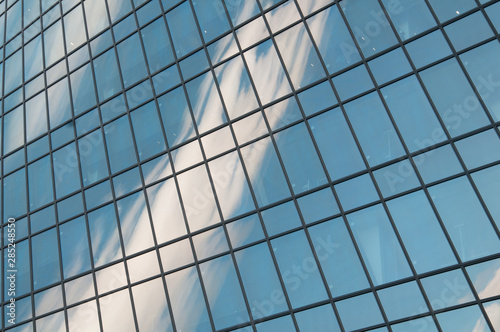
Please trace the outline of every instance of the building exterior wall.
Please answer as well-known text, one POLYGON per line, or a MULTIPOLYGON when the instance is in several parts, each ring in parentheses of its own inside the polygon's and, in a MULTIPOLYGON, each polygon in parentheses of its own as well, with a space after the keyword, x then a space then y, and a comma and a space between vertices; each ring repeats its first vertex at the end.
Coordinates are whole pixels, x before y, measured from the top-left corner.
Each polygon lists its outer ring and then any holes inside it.
POLYGON ((5 331, 260 331, 453 331, 476 332, 500 330, 500 1, 481 0, 85 0, 0 0, 1 107, 2 326, 5 331))

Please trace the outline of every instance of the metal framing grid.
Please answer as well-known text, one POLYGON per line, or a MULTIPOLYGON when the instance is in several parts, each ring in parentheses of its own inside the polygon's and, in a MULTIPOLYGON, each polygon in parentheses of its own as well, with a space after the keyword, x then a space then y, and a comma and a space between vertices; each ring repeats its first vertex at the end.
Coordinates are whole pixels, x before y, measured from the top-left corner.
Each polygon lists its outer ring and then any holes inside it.
MULTIPOLYGON (((299 330, 295 313, 326 304, 332 304, 334 313, 342 329, 342 322, 335 303, 359 295, 372 293, 375 297, 384 320, 384 323, 363 329, 374 329, 386 326, 391 331, 390 325, 423 317, 431 317, 440 331, 441 330, 436 314, 477 304, 490 329, 494 330, 482 303, 500 299, 500 295, 481 300, 474 288, 472 282, 465 269, 474 264, 500 258, 500 253, 463 263, 431 198, 428 187, 463 176, 467 177, 498 236, 500 233, 470 174, 500 164, 499 161, 468 170, 455 145, 455 141, 492 129, 500 138, 499 122, 496 122, 489 113, 486 112, 490 124, 465 134, 452 137, 446 132, 446 140, 419 151, 410 152, 384 99, 380 89, 402 79, 415 75, 423 89, 442 128, 446 128, 421 78, 419 72, 435 65, 455 57, 481 105, 485 109, 487 108, 465 67, 458 55, 495 40, 500 40, 500 36, 485 12, 485 8, 499 1, 491 1, 482 5, 479 0, 474 0, 478 6, 444 23, 440 23, 428 0, 424 0, 437 24, 434 27, 406 40, 402 41, 381 0, 378 1, 397 39, 397 43, 382 52, 366 58, 360 50, 361 60, 333 74, 329 74, 325 62, 322 59, 319 50, 306 21, 307 19, 330 6, 337 6, 345 24, 359 51, 361 48, 357 43, 352 29, 340 8, 340 0, 326 5, 305 16, 297 0, 289 0, 294 2, 301 20, 273 33, 265 14, 288 1, 281 1, 265 10, 257 1, 260 13, 234 27, 225 2, 221 2, 230 25, 230 29, 210 42, 216 42, 222 38, 232 34, 237 44, 238 52, 215 64, 212 63, 206 43, 181 57, 177 57, 165 13, 178 7, 179 3, 169 8, 164 8, 162 1, 157 1, 163 13, 150 19, 146 26, 157 19, 163 18, 175 60, 166 67, 151 73, 142 37, 140 40, 142 54, 145 60, 147 77, 125 89, 121 70, 119 72, 121 89, 119 93, 99 102, 98 108, 126 91, 128 91, 148 81, 151 86, 154 97, 135 106, 134 109, 153 101, 160 120, 163 117, 159 111, 158 98, 167 93, 181 87, 186 97, 188 97, 186 83, 204 74, 210 72, 215 77, 214 68, 244 54, 244 52, 254 47, 255 44, 243 49, 236 35, 236 30, 259 16, 263 17, 269 36, 258 43, 271 40, 286 75, 286 79, 292 89, 292 92, 264 105, 260 99, 253 78, 249 76, 253 92, 255 93, 259 108, 231 120, 224 104, 224 101, 218 81, 214 80, 227 122, 201 134, 194 125, 195 137, 175 146, 169 146, 164 126, 160 126, 167 150, 129 166, 113 175, 109 158, 106 152, 106 166, 109 175, 98 182, 85 187, 80 165, 78 165, 80 189, 58 199, 56 196, 54 167, 52 167, 53 202, 30 212, 29 215, 23 215, 19 219, 27 217, 29 220, 31 215, 57 202, 81 194, 85 210, 72 217, 71 220, 84 215, 90 256, 93 257, 90 230, 87 214, 113 203, 116 220, 119 220, 117 201, 125 197, 142 192, 146 201, 154 246, 126 257, 119 221, 117 226, 119 232, 122 258, 95 268, 93 260, 90 260, 94 292, 98 294, 96 272, 122 262, 125 268, 127 285, 103 294, 67 306, 64 283, 88 274, 88 271, 64 280, 59 225, 65 221, 59 220, 58 210, 55 208, 56 224, 33 233, 28 221, 28 236, 17 240, 18 242, 29 240, 29 262, 32 268, 33 259, 31 255, 31 238, 50 229, 55 229, 58 237, 58 253, 61 281, 36 290, 38 293, 58 285, 62 287, 63 308, 36 317, 40 319, 61 311, 64 312, 66 328, 69 332, 68 314, 66 310, 84 303, 96 301, 98 318, 102 330, 103 323, 100 310, 100 298, 123 290, 128 291, 136 329, 138 329, 137 317, 135 315, 132 287, 189 267, 196 267, 212 329, 215 330, 215 324, 210 311, 210 308, 200 268, 200 264, 229 254, 234 265, 245 303, 250 322, 234 326, 219 331, 230 331, 250 327, 251 330, 256 331, 255 324, 284 316, 290 315, 296 329, 299 330), (313 249, 314 247, 308 228, 337 217, 342 217, 369 283, 369 288, 335 298, 330 291, 317 254, 312 250, 313 256, 329 299, 298 308, 292 308, 291 302, 287 294, 284 280, 279 268, 270 240, 301 230, 306 236, 309 245, 313 249), (252 186, 250 177, 243 161, 241 164, 255 206, 259 207, 242 215, 224 220, 208 163, 209 162, 225 155, 236 152, 240 160, 243 160, 241 149, 266 137, 269 137, 275 150, 291 195, 289 197, 260 208, 252 186), (423 190, 437 218, 458 263, 435 271, 418 274, 413 266, 401 236, 399 234, 386 203, 389 200, 423 190), (413 275, 409 277, 379 286, 374 285, 346 217, 346 214, 369 207, 381 204, 389 218, 389 220, 413 275), (203 158, 203 161, 176 173, 173 163, 171 163, 173 175, 168 176, 174 180, 181 205, 187 234, 165 243, 158 243, 151 216, 151 209, 146 189, 164 181, 166 178, 159 179, 146 185, 145 176, 140 165, 166 154, 172 162, 172 150, 198 140, 203 158), (381 100, 406 154, 371 168, 364 154, 343 105, 351 101, 373 92, 375 92, 381 100), (254 319, 242 284, 242 278, 236 263, 235 252, 258 244, 266 243, 283 289, 288 310, 261 319, 254 319), (307 120, 339 106, 363 159, 365 170, 354 173, 340 179, 331 180, 320 150, 307 120), (277 143, 274 135, 299 123, 304 123, 329 183, 295 195, 283 161, 279 153, 277 143), (292 27, 302 23, 306 29, 308 36, 312 42, 326 75, 325 78, 295 90, 274 36, 292 27), (221 222, 191 233, 176 176, 199 166, 205 166, 221 222), (465 276, 474 296, 474 301, 448 308, 433 310, 420 279, 460 268, 465 276), (236 143, 236 147, 228 150, 216 156, 208 158, 199 139, 228 125, 234 142, 237 142, 233 124, 251 114, 261 113, 269 133, 239 145, 236 143), (429 312, 389 322, 376 291, 415 280, 424 297, 429 312), (450 144, 462 167, 465 171, 431 183, 425 183, 412 158, 437 147, 450 144), (476 12, 482 12, 495 36, 457 52, 443 28, 450 24, 476 12), (420 183, 420 186, 389 197, 384 197, 377 183, 373 172, 403 160, 409 160, 420 183), (431 32, 441 30, 453 54, 437 61, 417 69, 404 45, 431 32), (374 183, 379 200, 344 212, 334 185, 367 173, 374 183), (298 198, 330 187, 341 212, 332 216, 306 224, 298 206, 298 198), (413 71, 379 86, 367 63, 395 49, 402 48, 413 71), (263 211, 286 202, 292 202, 297 210, 302 224, 299 226, 277 235, 268 236, 261 213, 263 211), (331 79, 362 64, 368 72, 371 80, 375 87, 358 95, 342 101, 331 79), (265 237, 264 239, 233 249, 229 239, 227 224, 231 222, 256 213, 258 215, 265 237), (323 82, 329 83, 337 99, 340 102, 312 115, 306 115, 297 96, 301 92, 323 82), (197 259, 193 236, 222 226, 227 239, 229 250, 205 259, 197 259), (272 129, 263 110, 290 97, 296 98, 302 118, 276 130, 272 129), (159 249, 187 238, 194 256, 194 263, 180 267, 170 271, 164 271, 159 249), (155 250, 158 259, 160 273, 139 282, 131 283, 127 260, 155 250), (112 178, 138 167, 142 187, 117 198, 112 178), (179 62, 200 51, 204 52, 209 64, 209 68, 184 81, 179 62), (111 187, 112 200, 87 210, 86 198, 84 194, 86 189, 108 181, 111 187), (158 95, 155 93, 154 76, 160 73, 169 66, 176 66, 182 82, 158 95)), ((46 116, 49 119, 47 88, 66 78, 68 80, 72 119, 50 130, 52 132, 69 124, 91 111, 93 107, 76 117, 73 108, 70 74, 87 65, 91 68, 96 97, 98 96, 96 77, 93 64, 95 58, 106 51, 114 50, 117 64, 120 69, 120 61, 116 45, 142 28, 132 29, 133 31, 117 41, 112 29, 107 28, 96 36, 89 38, 85 11, 82 11, 84 16, 85 32, 88 42, 84 46, 69 53, 64 42, 64 51, 67 56, 60 62, 47 67, 43 56, 43 67, 47 69, 43 73, 44 91, 46 97, 46 116), (96 40, 107 31, 111 31, 112 44, 97 54, 92 54, 92 48, 88 46, 92 40, 96 40), (88 48, 89 60, 72 69, 67 57, 88 48), (57 66, 63 64, 67 73, 49 83, 48 74, 51 69, 57 70, 57 66)), ((73 125, 74 138, 61 146, 68 146, 74 143, 77 155, 80 156, 78 140, 93 131, 99 131, 103 139, 104 150, 107 151, 104 126, 125 115, 135 142, 130 112, 131 110, 125 97, 125 112, 116 116, 114 119, 105 120, 99 111, 99 125, 78 137, 76 126, 73 125)), ((70 8, 63 9, 63 3, 58 1, 51 5, 44 13, 40 2, 40 12, 45 16, 52 14, 59 7, 60 12, 65 14, 80 5, 80 1, 76 1, 70 8)), ((24 158, 26 162, 28 159, 27 145, 26 116, 24 116, 24 145, 13 152, 10 152, 4 157, 2 144, 2 175, 4 174, 4 160, 15 153, 24 149, 24 158)), ((48 135, 49 151, 38 157, 8 172, 9 175, 29 165, 48 156, 53 166, 51 135, 48 135)), ((138 28, 140 23, 137 12, 151 2, 147 2, 135 7, 130 0, 132 11, 112 24, 115 25, 132 16, 138 28)), ((31 293, 22 297, 31 297, 32 316, 35 317, 34 287, 33 287, 33 268, 30 269, 31 293)), ((162 279, 173 327, 175 329, 175 323, 165 278, 162 279)), ((203 40, 201 26, 196 16, 192 0, 186 0, 192 11, 201 40, 203 40)), ((21 38, 21 50, 27 42, 24 41, 24 33, 19 34, 10 40, 14 43, 16 38, 21 38)), ((36 80, 33 78, 23 83, 22 92, 23 100, 26 100, 26 88, 25 85, 36 80)), ((190 100, 186 98, 192 122, 196 123, 190 100)), ((41 19, 41 31, 44 31, 57 21, 58 17, 45 28, 41 19)), ((29 211, 29 192, 26 190, 26 210, 29 211)), ((133 148, 137 160, 140 160, 136 143, 133 148)), ((110 23, 111 18, 108 4, 106 1, 107 17, 110 23)), ((250 72, 244 56, 242 58, 246 72, 250 72)), ((6 38, 7 22, 4 20, 4 42, 6 38)), ((2 52, 5 60, 7 54, 5 42, 2 52)), ((27 170, 24 174, 27 187, 29 183, 27 170)), ((2 117, 4 113, 5 98, 2 99, 2 117)), ((63 40, 65 35, 65 26, 62 24, 63 40)), ((2 86, 2 96, 4 95, 5 86, 2 86)), ((6 246, 2 237, 2 248, 6 246)), ((7 8, 2 15, 6 18, 7 8)), ((10 92, 7 98, 17 92, 10 92)), ((9 8, 15 5, 9 2, 9 8)), ((36 331, 36 326, 33 324, 33 330, 36 331)), ((22 57, 24 65, 24 51, 22 57)), ((17 49, 12 50, 12 55, 17 49)), ((4 277, 1 284, 4 285, 4 277)), ((24 77, 24 66, 23 66, 23 77, 24 77)))

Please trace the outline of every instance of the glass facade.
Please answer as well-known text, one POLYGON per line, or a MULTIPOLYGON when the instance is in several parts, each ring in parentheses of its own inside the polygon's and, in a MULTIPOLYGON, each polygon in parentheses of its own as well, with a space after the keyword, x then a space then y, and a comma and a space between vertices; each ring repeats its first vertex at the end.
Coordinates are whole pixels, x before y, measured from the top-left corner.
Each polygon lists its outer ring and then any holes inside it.
POLYGON ((0 0, 1 178, 2 330, 15 332, 174 331, 306 331, 423 331, 479 332, 500 330, 500 1, 469 0, 0 0))

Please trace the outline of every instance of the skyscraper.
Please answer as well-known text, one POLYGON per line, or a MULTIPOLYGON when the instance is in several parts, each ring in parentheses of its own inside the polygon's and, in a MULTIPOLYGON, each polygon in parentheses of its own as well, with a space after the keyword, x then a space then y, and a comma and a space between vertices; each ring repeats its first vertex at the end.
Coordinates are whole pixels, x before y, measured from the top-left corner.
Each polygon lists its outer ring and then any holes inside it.
POLYGON ((481 0, 66 0, 0 0, 1 175, 2 243, 2 326, 4 331, 107 331, 281 331, 429 331, 478 332, 500 330, 500 1, 481 0))

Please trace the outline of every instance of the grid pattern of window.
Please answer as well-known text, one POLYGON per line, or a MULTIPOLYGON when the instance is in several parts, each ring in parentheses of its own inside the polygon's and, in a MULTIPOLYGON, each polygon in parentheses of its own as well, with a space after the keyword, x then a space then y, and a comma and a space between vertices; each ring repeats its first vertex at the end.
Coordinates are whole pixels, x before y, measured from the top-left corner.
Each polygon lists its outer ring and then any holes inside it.
POLYGON ((2 223, 2 328, 9 331, 388 331, 500 331, 500 326, 500 2, 483 0, 106 0, 0 0, 1 177, 2 223), (9 218, 16 219, 16 324, 9 323, 8 260, 9 218))

